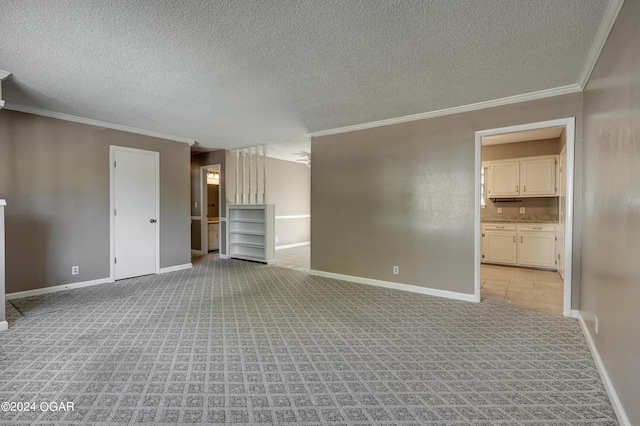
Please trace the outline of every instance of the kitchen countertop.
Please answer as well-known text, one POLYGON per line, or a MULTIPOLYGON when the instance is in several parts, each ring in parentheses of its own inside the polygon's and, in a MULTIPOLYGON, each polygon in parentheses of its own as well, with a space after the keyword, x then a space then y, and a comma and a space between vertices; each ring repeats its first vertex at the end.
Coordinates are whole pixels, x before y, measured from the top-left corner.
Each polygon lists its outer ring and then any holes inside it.
POLYGON ((491 217, 481 217, 481 222, 484 223, 541 223, 558 224, 559 222, 558 218, 550 215, 535 215, 520 217, 516 215, 506 215, 503 217, 498 218, 492 215, 491 217))
POLYGON ((495 219, 486 219, 488 220, 483 219, 480 223, 534 223, 538 224, 539 223, 558 224, 558 220, 534 220, 524 219, 520 220, 516 219, 499 220, 495 219))

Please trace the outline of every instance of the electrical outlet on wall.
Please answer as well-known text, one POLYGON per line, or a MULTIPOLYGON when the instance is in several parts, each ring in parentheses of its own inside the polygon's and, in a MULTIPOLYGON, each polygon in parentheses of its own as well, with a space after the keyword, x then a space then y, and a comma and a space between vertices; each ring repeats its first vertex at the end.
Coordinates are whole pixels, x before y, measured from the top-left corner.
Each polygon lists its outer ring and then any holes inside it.
POLYGON ((79 266, 72 266, 72 275, 76 275, 79 274, 79 266))
POLYGON ((393 274, 399 274, 399 267, 397 266, 393 266, 393 274))
POLYGON ((198 203, 196 202, 194 202, 194 208, 198 209, 196 208, 198 208, 198 203))
POLYGON ((497 213, 500 214, 502 213, 502 208, 500 207, 497 208, 497 213))
POLYGON ((520 207, 520 212, 521 214, 525 213, 525 207, 520 207))

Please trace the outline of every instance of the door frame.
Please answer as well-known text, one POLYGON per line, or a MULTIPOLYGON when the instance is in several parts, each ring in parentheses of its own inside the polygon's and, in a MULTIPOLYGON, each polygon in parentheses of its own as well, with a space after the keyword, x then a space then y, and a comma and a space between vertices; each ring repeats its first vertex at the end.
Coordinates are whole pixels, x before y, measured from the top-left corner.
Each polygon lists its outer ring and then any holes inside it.
POLYGON ((482 249, 481 244, 481 229, 480 180, 482 156, 482 137, 486 136, 553 127, 564 127, 566 134, 566 143, 567 153, 565 178, 566 182, 565 246, 564 255, 564 265, 565 269, 563 303, 563 315, 567 317, 577 317, 577 311, 571 312, 572 291, 573 243, 574 188, 575 152, 575 117, 566 118, 484 130, 475 132, 475 166, 474 239, 474 301, 481 302, 481 289, 480 270, 482 249))
MULTIPOLYGON (((208 225, 207 220, 208 196, 205 183, 206 181, 206 170, 212 168, 218 168, 220 177, 219 178, 219 192, 218 196, 219 210, 219 217, 221 222, 222 214, 222 206, 221 208, 223 176, 222 175, 222 168, 220 164, 214 164, 210 165, 200 166, 200 185, 200 205, 201 241, 200 254, 204 255, 208 254, 208 225)), ((219 254, 222 250, 219 240, 219 254)), ((219 223, 219 228, 221 231, 221 227, 219 223)))
POLYGON ((110 203, 110 257, 109 261, 110 267, 110 277, 111 281, 115 281, 115 169, 114 165, 115 161, 115 151, 121 151, 151 155, 155 156, 156 176, 155 194, 156 200, 156 210, 155 214, 157 222, 155 236, 156 258, 156 265, 155 272, 157 275, 160 271, 160 227, 161 223, 160 212, 160 159, 159 152, 119 146, 114 145, 110 145, 109 160, 110 203))

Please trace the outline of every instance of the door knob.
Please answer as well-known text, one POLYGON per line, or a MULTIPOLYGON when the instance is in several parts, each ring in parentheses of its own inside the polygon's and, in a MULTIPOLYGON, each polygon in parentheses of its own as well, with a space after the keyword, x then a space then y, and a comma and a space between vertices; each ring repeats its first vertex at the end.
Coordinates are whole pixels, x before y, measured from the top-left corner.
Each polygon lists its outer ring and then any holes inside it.
POLYGON ((150 219, 150 223, 155 223, 158 222, 154 219, 150 219))

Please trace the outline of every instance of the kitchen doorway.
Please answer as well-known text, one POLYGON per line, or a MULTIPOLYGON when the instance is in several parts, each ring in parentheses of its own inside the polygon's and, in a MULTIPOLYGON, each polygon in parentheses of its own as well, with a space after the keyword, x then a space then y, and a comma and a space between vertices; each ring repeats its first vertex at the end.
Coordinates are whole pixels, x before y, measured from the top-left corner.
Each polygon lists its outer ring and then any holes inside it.
MULTIPOLYGON (((562 284, 562 315, 569 317, 577 317, 577 310, 572 311, 572 279, 573 203, 575 140, 575 117, 479 131, 475 135, 476 183, 475 193, 477 202, 475 209, 475 244, 474 299, 480 303, 482 296, 482 275, 481 268, 483 251, 482 224, 482 208, 480 200, 497 194, 489 194, 488 180, 491 176, 485 176, 482 161, 482 150, 483 140, 493 139, 494 143, 513 138, 514 133, 523 134, 561 128, 565 142, 563 150, 559 151, 557 172, 558 198, 557 249, 556 257, 560 253, 560 261, 557 268, 564 280, 562 284)), ((535 267, 538 260, 535 256, 522 259, 522 255, 532 254, 523 252, 517 255, 515 250, 499 249, 491 254, 500 258, 504 264, 520 264, 535 267)), ((509 184, 497 189, 500 193, 500 199, 505 200, 509 197, 516 201, 523 192, 517 179, 513 185, 509 184)), ((507 176, 515 170, 519 170, 520 166, 504 161, 499 163, 500 169, 496 172, 507 176)), ((536 162, 528 162, 522 167, 531 167, 532 173, 536 173, 553 163, 536 162)), ((526 229, 523 225, 522 234, 517 234, 518 244, 522 238, 539 236, 528 232, 549 230, 526 229)), ((513 229, 505 230, 515 234, 505 239, 496 234, 495 241, 515 241, 518 225, 512 225, 513 229)), ((550 244, 549 239, 538 238, 532 241, 537 245, 550 244)), ((521 176, 520 172, 516 172, 516 176, 521 176)), ((529 191, 533 190, 530 184, 529 191)))
POLYGON ((205 254, 215 251, 220 251, 221 243, 221 233, 220 218, 222 214, 222 192, 223 179, 220 164, 200 166, 200 229, 201 237, 200 254, 205 254))

